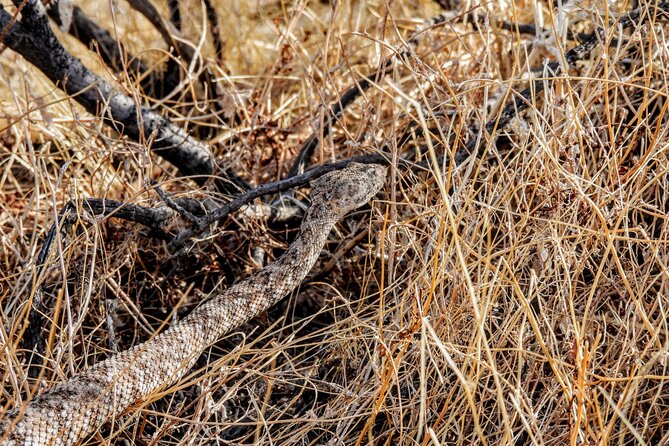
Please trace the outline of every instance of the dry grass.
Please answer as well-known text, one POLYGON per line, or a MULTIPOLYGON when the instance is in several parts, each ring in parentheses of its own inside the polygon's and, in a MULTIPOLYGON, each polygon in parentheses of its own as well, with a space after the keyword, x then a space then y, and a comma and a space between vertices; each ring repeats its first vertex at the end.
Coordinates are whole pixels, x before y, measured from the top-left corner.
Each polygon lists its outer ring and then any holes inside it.
MULTIPOLYGON (((431 171, 415 174, 392 170, 382 199, 370 211, 344 221, 331 239, 330 253, 369 227, 359 247, 343 255, 325 280, 313 283, 209 349, 193 371, 176 386, 137 405, 86 444, 200 444, 666 444, 669 419, 668 323, 669 299, 669 192, 666 119, 669 49, 662 24, 648 23, 622 35, 607 26, 615 45, 601 48, 546 88, 495 143, 482 137, 485 155, 456 168, 436 157, 479 135, 467 130, 494 118, 505 96, 526 86, 525 77, 547 57, 554 60, 575 44, 555 35, 566 22, 574 31, 591 31, 626 6, 585 0, 562 16, 533 0, 484 5, 478 9, 490 22, 480 30, 458 20, 427 30, 417 49, 351 107, 317 154, 318 163, 388 146, 398 156, 410 156, 421 146, 431 171), (543 10, 544 39, 502 30, 498 21, 539 24, 543 10), (432 133, 397 146, 403 133, 411 125, 432 133)), ((0 56, 1 193, 0 294, 0 404, 6 408, 22 402, 29 393, 62 380, 111 353, 106 304, 114 304, 114 332, 119 349, 136 344, 202 300, 203 296, 258 267, 252 259, 259 249, 272 258, 291 236, 257 221, 240 220, 188 253, 172 257, 162 242, 148 239, 143 228, 113 219, 91 219, 85 215, 50 257, 46 283, 48 349, 39 378, 28 379, 21 339, 32 294, 31 279, 43 235, 66 200, 97 196, 153 206, 160 202, 144 180, 158 178, 173 195, 201 197, 214 194, 176 176, 176 170, 136 144, 121 140, 84 112, 10 50, 0 56)), ((224 89, 243 101, 239 122, 228 128, 210 117, 205 94, 196 106, 170 102, 162 109, 189 128, 206 119, 215 128, 212 150, 250 181, 260 183, 284 176, 300 144, 321 122, 323 107, 404 43, 413 30, 440 10, 431 2, 339 2, 335 14, 326 2, 220 2, 225 61, 217 66, 207 37, 201 51, 224 89)), ((160 62, 164 54, 158 34, 122 1, 115 17, 118 34, 142 59, 160 62)), ((185 0, 186 35, 196 43, 203 31, 200 2, 185 0)), ((113 30, 107 1, 86 6, 92 19, 113 30)), ((106 72, 96 57, 67 37, 68 47, 99 73, 106 72)), ((127 91, 137 91, 130 81, 121 79, 127 91)))

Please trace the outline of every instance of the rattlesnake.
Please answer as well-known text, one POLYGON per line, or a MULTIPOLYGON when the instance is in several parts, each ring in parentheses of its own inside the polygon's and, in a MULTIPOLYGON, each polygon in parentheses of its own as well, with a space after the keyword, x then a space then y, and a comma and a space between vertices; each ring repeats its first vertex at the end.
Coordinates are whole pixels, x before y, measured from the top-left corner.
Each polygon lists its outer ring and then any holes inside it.
POLYGON ((159 390, 169 386, 189 371, 205 348, 220 339, 223 335, 271 306, 301 283, 317 259, 332 228, 341 217, 365 203, 378 192, 384 181, 386 168, 380 165, 351 163, 344 169, 327 174, 317 180, 311 194, 312 203, 302 223, 298 237, 278 260, 195 309, 191 314, 162 333, 147 341, 97 364, 48 391, 4 417, 0 424, 0 445, 72 445, 99 429, 103 424, 124 411, 132 404, 159 390))

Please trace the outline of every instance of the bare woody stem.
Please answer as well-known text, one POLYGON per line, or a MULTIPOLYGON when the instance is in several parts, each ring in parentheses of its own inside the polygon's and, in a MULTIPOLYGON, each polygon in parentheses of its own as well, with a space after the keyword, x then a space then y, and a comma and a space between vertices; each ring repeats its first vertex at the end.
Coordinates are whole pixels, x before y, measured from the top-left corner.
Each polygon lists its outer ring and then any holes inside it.
MULTIPOLYGON (((22 20, 18 20, 11 14, 0 8, 0 36, 4 37, 2 43, 23 56, 29 62, 35 66, 66 93, 71 96, 91 114, 101 114, 105 123, 124 135, 137 142, 149 144, 152 150, 178 168, 183 175, 209 176, 213 173, 214 163, 208 147, 190 136, 183 130, 151 109, 139 105, 130 97, 120 92, 87 68, 80 60, 68 53, 51 30, 45 10, 39 0, 28 0, 21 12, 22 20)), ((203 182, 202 176, 198 181, 203 182)))
MULTIPOLYGON (((107 66, 116 72, 127 71, 140 79, 140 83, 143 91, 155 98, 162 98, 178 87, 178 83, 162 76, 156 71, 150 70, 142 60, 128 52, 122 43, 113 38, 109 31, 101 27, 88 17, 78 6, 74 6, 72 12, 72 22, 68 29, 68 33, 77 39, 91 50, 97 50, 100 56, 107 66)), ((61 27, 62 23, 57 1, 52 3, 48 9, 49 17, 61 27)))

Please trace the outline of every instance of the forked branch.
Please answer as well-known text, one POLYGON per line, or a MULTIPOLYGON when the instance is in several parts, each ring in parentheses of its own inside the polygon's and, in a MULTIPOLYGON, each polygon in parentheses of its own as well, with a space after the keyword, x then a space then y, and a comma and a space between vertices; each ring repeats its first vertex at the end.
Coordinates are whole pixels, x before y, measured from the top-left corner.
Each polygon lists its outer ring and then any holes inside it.
MULTIPOLYGON (((21 55, 40 70, 53 82, 66 93, 71 96, 89 112, 96 115, 101 114, 105 123, 132 140, 149 145, 152 150, 178 168, 183 175, 196 175, 200 183, 214 171, 214 163, 208 147, 190 136, 182 129, 151 109, 138 105, 134 99, 122 93, 91 71, 77 58, 67 52, 50 28, 45 9, 39 0, 27 0, 20 12, 22 19, 17 19, 19 10, 13 15, 0 8, 0 36, 4 44, 21 55)), ((23 3, 18 0, 14 0, 18 7, 23 3)))

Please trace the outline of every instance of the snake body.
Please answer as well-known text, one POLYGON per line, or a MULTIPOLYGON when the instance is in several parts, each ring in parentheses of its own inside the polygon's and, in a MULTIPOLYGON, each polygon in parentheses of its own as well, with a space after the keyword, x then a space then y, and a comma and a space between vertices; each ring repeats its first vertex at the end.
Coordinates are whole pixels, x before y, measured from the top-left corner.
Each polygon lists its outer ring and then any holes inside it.
POLYGON ((98 429, 105 423, 122 413, 131 405, 172 384, 188 372, 205 348, 215 342, 228 332, 273 305, 301 283, 317 259, 331 230, 340 218, 370 200, 382 186, 387 169, 379 165, 351 163, 344 169, 326 174, 315 182, 311 195, 311 204, 301 225, 299 235, 279 259, 200 306, 185 318, 157 336, 95 365, 32 400, 27 404, 6 415, 0 423, 0 445, 58 446, 75 444, 98 429))

